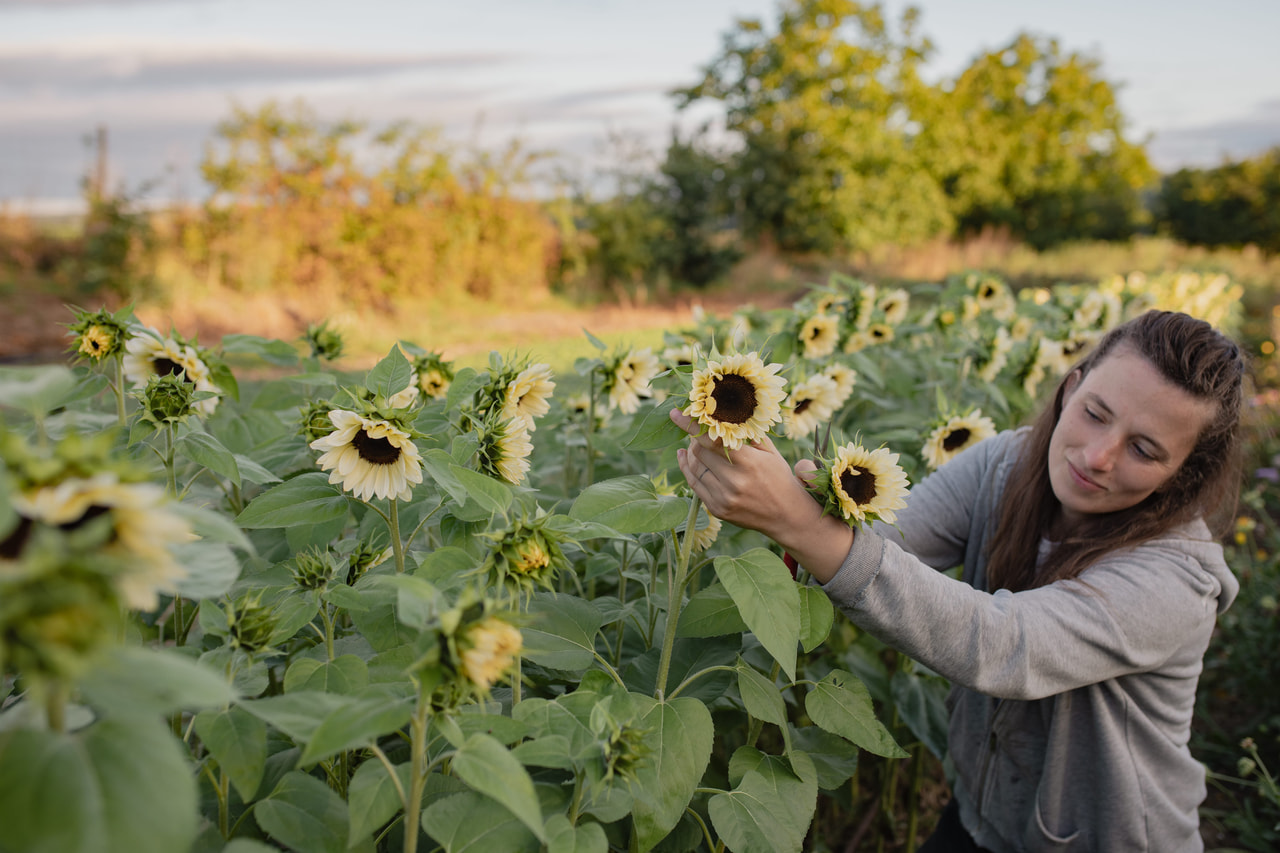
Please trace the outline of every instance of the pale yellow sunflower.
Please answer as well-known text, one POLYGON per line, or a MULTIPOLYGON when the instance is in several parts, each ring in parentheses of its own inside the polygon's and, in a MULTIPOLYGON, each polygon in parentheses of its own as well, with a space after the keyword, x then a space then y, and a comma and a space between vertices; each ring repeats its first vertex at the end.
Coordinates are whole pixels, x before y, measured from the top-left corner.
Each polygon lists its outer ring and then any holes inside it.
POLYGON ((104 472, 86 479, 74 478, 13 495, 11 502, 20 515, 47 525, 67 528, 102 514, 110 514, 113 535, 104 549, 107 553, 127 557, 131 570, 113 577, 113 582, 127 607, 145 611, 157 607, 159 592, 174 592, 176 581, 187 573, 176 561, 170 549, 175 545, 192 541, 195 537, 186 521, 168 510, 168 501, 163 487, 149 483, 120 483, 115 474, 104 472))
POLYGON ((875 285, 869 284, 863 284, 858 294, 858 299, 856 323, 857 328, 865 331, 871 322, 877 300, 878 291, 875 285))
POLYGON ((1013 339, 1002 325, 997 331, 987 355, 986 360, 978 370, 978 375, 984 382, 993 383, 1007 364, 1009 354, 1013 345, 1013 339))
POLYGON ((884 323, 873 323, 865 330, 872 343, 877 345, 892 342, 895 336, 895 332, 892 326, 884 323))
POLYGON ((431 368, 419 372, 418 387, 428 398, 437 399, 446 396, 451 380, 439 369, 431 368))
POLYGON ((825 374, 818 374, 794 385, 783 407, 783 422, 785 435, 793 440, 809 436, 823 423, 830 419, 839 403, 839 392, 834 380, 825 374))
POLYGON ((847 522, 859 524, 878 519, 891 524, 896 518, 895 511, 905 507, 908 485, 906 475, 898 465, 898 455, 883 447, 871 452, 853 442, 840 447, 830 468, 830 486, 840 513, 847 522))
POLYGON ((518 419, 530 433, 535 430, 534 418, 546 414, 550 407, 550 399, 556 384, 552 379, 553 373, 550 365, 543 363, 532 365, 523 370, 510 382, 505 391, 502 413, 503 418, 507 420, 518 419))
POLYGON ((102 360, 114 345, 115 339, 109 331, 98 325, 92 325, 81 334, 77 351, 95 360, 102 360))
POLYGON ((696 345, 692 343, 686 343, 676 346, 667 347, 662 354, 662 360, 667 364, 676 367, 695 364, 698 356, 698 351, 696 345))
POLYGON ((1035 354, 1023 378, 1023 387, 1026 394, 1032 398, 1036 396, 1040 383, 1047 378, 1052 379, 1062 375, 1070 366, 1070 361, 1064 356, 1062 342, 1048 338, 1041 338, 1035 348, 1035 354))
POLYGON ((479 466, 484 473, 515 485, 523 483, 530 468, 529 456, 532 452, 531 437, 522 420, 512 419, 490 423, 480 431, 479 466))
POLYGON ((823 369, 823 374, 832 379, 836 383, 837 399, 834 408, 838 409, 848 398, 856 384, 857 374, 855 370, 839 362, 833 362, 823 369))
POLYGON ((633 414, 639 407, 641 398, 651 396, 650 382, 662 369, 658 359, 649 348, 629 351, 618 363, 612 375, 609 390, 609 405, 625 414, 633 414))
POLYGON ((328 415, 335 428, 333 432, 310 443, 310 448, 322 451, 317 463, 322 470, 330 471, 329 483, 337 484, 361 500, 368 501, 375 498, 410 500, 413 486, 423 481, 421 456, 409 433, 384 420, 367 418, 348 410, 334 409, 328 415))
POLYGON ((706 551, 716 540, 722 527, 722 523, 720 519, 706 512, 704 506, 698 517, 698 523, 706 517, 706 524, 701 526, 695 525, 692 537, 691 546, 693 553, 700 553, 706 551))
POLYGON ((797 335, 803 346, 803 357, 811 359, 823 358, 833 352, 838 342, 840 327, 839 319, 835 315, 820 313, 813 315, 806 320, 797 335))
POLYGON ((924 444, 922 450, 926 463, 931 470, 935 470, 953 458, 962 451, 996 434, 996 427, 990 418, 983 416, 980 409, 976 409, 965 415, 951 417, 933 430, 924 444))
POLYGON ((883 313, 885 320, 889 325, 896 326, 902 323, 908 315, 910 299, 908 291, 903 288, 895 288, 884 293, 878 300, 878 307, 883 313))
POLYGON ((689 407, 683 413, 700 423, 714 439, 721 439, 726 448, 735 449, 744 444, 764 439, 772 425, 781 421, 781 404, 785 397, 785 380, 776 374, 783 368, 781 364, 765 364, 756 353, 730 354, 719 361, 707 361, 705 367, 694 371, 689 407))
POLYGON ((856 329, 849 334, 843 347, 843 352, 847 354, 852 354, 867 348, 875 343, 868 331, 860 329, 856 329))
MULTIPOLYGON (((184 374, 187 381, 195 385, 196 391, 207 391, 220 395, 220 389, 211 382, 209 369, 195 348, 189 345, 183 345, 171 338, 164 339, 145 333, 136 335, 127 342, 122 363, 124 374, 134 388, 144 388, 152 375, 184 374)), ((218 404, 218 397, 214 396, 197 402, 192 406, 198 413, 206 417, 213 414, 218 404)))
POLYGON ((461 675, 482 693, 487 693, 496 682, 512 669, 516 657, 522 649, 523 642, 521 632, 509 623, 496 617, 489 617, 467 629, 460 639, 461 675))

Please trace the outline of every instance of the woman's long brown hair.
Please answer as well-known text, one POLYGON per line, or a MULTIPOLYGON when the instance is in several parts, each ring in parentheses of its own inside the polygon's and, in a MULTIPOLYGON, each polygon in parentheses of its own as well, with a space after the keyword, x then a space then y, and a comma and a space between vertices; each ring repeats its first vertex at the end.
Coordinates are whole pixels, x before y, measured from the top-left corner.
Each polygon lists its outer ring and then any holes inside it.
POLYGON ((1023 590, 1074 577, 1107 553, 1139 544, 1200 516, 1219 527, 1233 517, 1241 475, 1241 418, 1244 394, 1245 360, 1238 346, 1205 322, 1177 312, 1149 311, 1111 330, 1074 369, 1082 377, 1121 345, 1146 358, 1166 379, 1195 397, 1216 402, 1216 415, 1201 433, 1190 455, 1169 481, 1135 507, 1094 516, 1058 540, 1042 564, 1037 567, 1039 547, 1061 509, 1049 479, 1048 458, 1051 437, 1062 413, 1067 377, 1059 383, 1053 401, 1034 422, 1002 497, 996 529, 988 550, 987 589, 1023 590))

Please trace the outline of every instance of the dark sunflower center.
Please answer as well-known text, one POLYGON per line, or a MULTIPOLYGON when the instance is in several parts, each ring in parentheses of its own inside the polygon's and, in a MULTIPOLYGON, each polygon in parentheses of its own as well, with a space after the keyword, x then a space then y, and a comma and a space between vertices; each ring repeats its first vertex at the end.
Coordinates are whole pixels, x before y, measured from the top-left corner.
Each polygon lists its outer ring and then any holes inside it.
POLYGON ((820 338, 822 334, 823 330, 818 327, 814 327, 810 333, 810 340, 816 340, 820 338))
POLYGON ((841 473, 840 478, 841 486, 847 496, 856 504, 861 506, 870 503, 876 496, 875 476, 866 468, 854 466, 841 473))
POLYGON ((885 337, 886 333, 884 329, 880 328, 871 328, 871 336, 878 339, 885 337))
POLYGON ((712 399, 717 403, 713 415, 718 421, 736 424, 747 423, 755 413, 757 402, 755 386, 749 379, 737 374, 727 374, 716 382, 711 394, 712 399))
POLYGON ((160 357, 153 360, 153 368, 158 376, 184 374, 184 368, 179 364, 168 358, 160 357))
POLYGON ((813 401, 812 399, 802 399, 796 403, 794 407, 794 414, 799 415, 806 411, 813 401))
POLYGON ((373 465, 387 465, 395 463, 400 457, 400 450, 386 438, 375 438, 368 435, 362 428, 352 438, 352 445, 363 460, 373 465))
POLYGON ((95 352, 100 352, 102 349, 102 342, 95 337, 88 337, 87 341, 91 349, 95 352))
POLYGON ((960 428, 953 431, 946 436, 942 442, 942 446, 945 451, 951 452, 965 445, 971 436, 971 431, 967 428, 960 428))
POLYGON ((988 299, 993 298, 996 292, 995 288, 990 285, 983 286, 980 296, 984 299, 988 299))
POLYGON ((32 528, 32 521, 25 517, 20 516, 18 525, 7 537, 0 541, 0 558, 14 559, 19 556, 30 535, 32 528))

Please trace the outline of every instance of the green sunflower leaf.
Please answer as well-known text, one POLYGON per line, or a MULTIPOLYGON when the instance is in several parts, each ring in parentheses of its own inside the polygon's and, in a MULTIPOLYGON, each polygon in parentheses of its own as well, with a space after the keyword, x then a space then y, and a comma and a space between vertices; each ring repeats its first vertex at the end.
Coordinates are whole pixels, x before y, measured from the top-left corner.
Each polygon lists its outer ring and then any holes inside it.
POLYGON ((369 371, 366 380, 366 388, 373 393, 386 399, 407 388, 412 380, 412 367, 398 346, 394 345, 384 358, 369 371))
POLYGON ((178 439, 174 447, 178 453, 208 470, 229 480, 238 487, 241 485, 241 477, 236 456, 211 435, 203 432, 189 432, 178 439))
POLYGON ((571 507, 569 515, 576 520, 604 524, 622 533, 633 534, 659 532, 674 529, 687 517, 689 505, 687 499, 669 495, 659 495, 653 483, 646 476, 630 475, 596 483, 583 490, 571 507))
POLYGON ((328 483, 328 475, 322 472, 309 472, 293 478, 268 490, 253 500, 235 520, 240 526, 247 529, 286 527, 299 524, 314 524, 336 520, 345 516, 348 510, 348 500, 337 487, 328 483))
POLYGON ((623 446, 628 450, 640 452, 665 449, 676 445, 689 438, 688 434, 671 420, 668 414, 673 406, 669 397, 642 411, 636 419, 638 426, 623 446))
POLYGON ((841 736, 865 750, 887 758, 903 758, 908 756, 881 722, 876 718, 870 695, 866 687, 855 675, 839 670, 833 670, 805 696, 805 710, 817 726, 841 736))
POLYGON ((744 621, 763 646, 778 662, 790 681, 795 679, 797 652, 801 628, 800 597, 797 586, 780 557, 764 548, 754 548, 736 557, 724 555, 716 557, 713 564, 716 574, 733 599, 744 621))

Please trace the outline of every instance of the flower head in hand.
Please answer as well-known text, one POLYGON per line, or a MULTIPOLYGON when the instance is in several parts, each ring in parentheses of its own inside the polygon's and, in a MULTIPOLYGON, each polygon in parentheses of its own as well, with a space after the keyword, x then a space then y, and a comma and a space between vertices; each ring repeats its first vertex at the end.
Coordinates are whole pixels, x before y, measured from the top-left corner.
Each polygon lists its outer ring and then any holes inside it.
POLYGON ((685 415, 695 420, 714 438, 719 438, 727 449, 736 449, 745 444, 758 441, 767 436, 771 426, 781 421, 781 404, 786 395, 784 378, 776 375, 783 365, 765 364, 756 352, 709 359, 694 372, 689 406, 683 411, 685 415))
POLYGON ((880 520, 891 524, 895 519, 895 511, 906 507, 905 497, 908 493, 908 482, 905 474, 898 464, 898 456, 884 447, 871 451, 852 441, 836 449, 835 457, 817 472, 811 482, 824 506, 824 511, 840 516, 852 527, 880 520))

